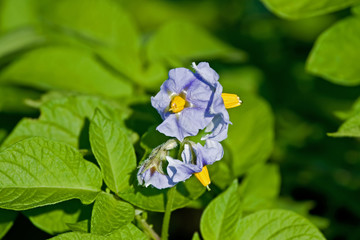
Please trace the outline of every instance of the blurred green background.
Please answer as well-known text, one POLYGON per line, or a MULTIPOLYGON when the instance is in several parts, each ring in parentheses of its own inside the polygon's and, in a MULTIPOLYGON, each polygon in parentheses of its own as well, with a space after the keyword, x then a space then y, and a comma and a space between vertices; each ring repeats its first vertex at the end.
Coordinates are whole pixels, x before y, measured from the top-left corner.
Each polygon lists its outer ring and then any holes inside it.
MULTIPOLYGON (((264 151, 265 161, 270 153, 269 162, 279 164, 281 175, 281 184, 279 205, 298 201, 290 207, 311 214, 329 240, 360 240, 360 150, 359 138, 329 138, 327 133, 336 131, 341 122, 341 111, 349 111, 354 101, 359 95, 360 87, 346 87, 337 85, 311 75, 305 71, 306 60, 318 36, 337 21, 350 15, 350 9, 321 16, 291 21, 280 19, 266 9, 262 2, 255 0, 183 0, 121 1, 109 0, 103 5, 99 1, 2 0, 0 7, 0 142, 9 134, 22 117, 38 117, 39 111, 28 106, 37 106, 35 100, 48 91, 67 91, 98 95, 132 103, 146 102, 158 89, 167 76, 168 69, 176 67, 190 67, 191 62, 207 61, 219 74, 225 90, 237 93, 243 101, 244 111, 253 111, 255 115, 268 114, 265 120, 271 123, 253 122, 244 124, 244 129, 236 130, 228 141, 240 141, 255 147, 254 151, 264 151), (271 142, 252 144, 255 138, 244 130, 249 126, 259 126, 258 138, 271 142), (260 96, 266 100, 252 100, 260 96), (274 132, 275 142, 271 141, 274 132)), ((171 227, 174 239, 189 239, 198 228, 200 210, 182 209, 174 213, 171 227), (185 227, 183 222, 190 222, 185 227)), ((24 217, 19 217, 5 239, 15 239, 21 227, 27 226, 27 231, 40 239, 49 236, 37 229, 24 217)), ((156 118, 145 110, 133 108, 141 114, 131 124, 140 134, 146 131, 148 122, 156 118)), ((234 125, 242 125, 242 117, 236 117, 234 111, 243 111, 239 109, 229 111, 234 125)), ((228 184, 214 176, 220 190, 228 184)), ((236 176, 240 176, 246 167, 242 166, 236 176)), ((158 215, 148 216, 156 223, 158 215)), ((216 195, 216 189, 207 195, 216 195)))

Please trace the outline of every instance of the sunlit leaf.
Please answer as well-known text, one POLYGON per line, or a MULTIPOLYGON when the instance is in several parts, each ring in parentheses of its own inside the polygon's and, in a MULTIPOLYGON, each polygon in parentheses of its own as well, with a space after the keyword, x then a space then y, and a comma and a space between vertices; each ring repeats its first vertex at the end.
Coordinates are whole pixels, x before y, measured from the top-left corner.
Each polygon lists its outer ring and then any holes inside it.
POLYGON ((69 33, 88 44, 106 61, 123 74, 130 78, 141 70, 141 64, 139 56, 140 43, 135 25, 127 14, 116 1, 106 0, 92 0, 88 1, 78 0, 63 0, 49 3, 43 13, 46 20, 62 29, 64 33, 69 33))
POLYGON ((241 216, 241 206, 240 199, 238 195, 237 190, 238 186, 237 181, 234 181, 227 190, 212 201, 206 208, 202 215, 201 220, 200 227, 202 236, 205 240, 228 239, 235 239, 232 236, 239 221, 241 216))
POLYGON ((137 227, 130 223, 126 225, 109 235, 105 236, 100 235, 92 233, 73 232, 61 234, 55 237, 51 238, 53 240, 127 240, 131 239, 142 240, 146 240, 148 239, 146 235, 137 228, 137 227))
POLYGON ((132 86, 128 83, 119 79, 106 69, 87 51, 68 47, 58 46, 53 46, 36 49, 26 54, 6 68, 0 75, 0 82, 18 84, 32 87, 44 90, 66 90, 82 92, 82 93, 97 94, 113 97, 118 97, 132 94, 132 86))
POLYGON ((185 21, 171 21, 158 30, 148 43, 147 50, 147 56, 151 62, 161 61, 165 60, 173 66, 179 67, 177 65, 181 64, 181 61, 188 60, 197 60, 212 59, 216 58, 221 59, 230 59, 236 61, 243 60, 245 56, 243 52, 232 47, 217 39, 205 30, 200 27, 185 21))
POLYGON ((0 37, 0 57, 2 58, 11 54, 19 52, 23 50, 26 50, 36 46, 38 46, 45 42, 45 37, 43 36, 34 29, 32 28, 21 28, 2 35, 0 37))
POLYGON ((284 210, 262 210, 248 216, 241 220, 239 224, 239 228, 236 234, 236 239, 268 240, 272 239, 291 240, 295 239, 302 240, 325 240, 321 232, 306 219, 292 212, 284 210))
POLYGON ((92 119, 96 108, 100 109, 104 115, 108 118, 115 120, 120 124, 128 116, 129 112, 124 106, 113 101, 109 100, 99 97, 94 96, 78 95, 70 95, 72 96, 56 98, 45 102, 40 106, 41 114, 39 119, 42 121, 51 122, 63 127, 64 128, 77 136, 79 136, 81 130, 84 124, 85 118, 92 119))
POLYGON ((37 137, 23 140, 7 148, 0 152, 0 167, 1 171, 0 192, 0 207, 5 209, 24 210, 40 206, 48 205, 75 198, 79 199, 84 203, 91 203, 99 192, 102 183, 100 171, 95 165, 83 159, 81 155, 78 151, 66 144, 56 142, 37 137))
POLYGON ((32 119, 24 118, 19 122, 15 128, 2 144, 1 149, 15 143, 26 138, 33 137, 45 137, 53 140, 67 143, 73 146, 77 146, 78 142, 77 136, 56 124, 49 122, 32 119))
POLYGON ((36 9, 38 5, 37 5, 39 1, 35 0, 4 0, 1 2, 0 15, 0 32, 4 32, 12 30, 23 27, 26 27, 32 25, 38 25, 39 21, 36 9))
POLYGON ((242 199, 242 204, 243 210, 248 212, 255 211, 268 208, 272 206, 280 191, 280 175, 278 166, 273 164, 266 164, 264 165, 256 166, 247 173, 243 181, 240 186, 240 195, 242 199))
POLYGON ((106 235, 112 233, 116 230, 129 223, 134 219, 135 212, 134 208, 130 204, 120 200, 116 199, 114 195, 102 192, 97 197, 95 201, 91 218, 91 233, 102 235, 106 235))
POLYGON ((328 135, 334 137, 360 137, 360 113, 359 113, 354 116, 351 117, 344 122, 340 127, 337 132, 333 133, 329 133, 328 135))
POLYGON ((281 17, 292 19, 297 19, 315 16, 324 14, 340 10, 360 3, 360 0, 334 0, 330 1, 326 0, 319 0, 315 1, 309 0, 262 0, 266 7, 273 12, 281 17))
POLYGON ((320 36, 315 44, 307 61, 307 70, 312 73, 328 80, 334 83, 347 86, 360 85, 360 69, 357 64, 360 60, 360 57, 354 49, 360 48, 360 19, 355 17, 349 17, 339 22, 323 33, 320 36))
POLYGON ((136 158, 134 149, 127 135, 126 129, 115 122, 108 119, 97 109, 90 125, 90 141, 93 152, 101 168, 104 180, 109 188, 116 193, 124 189, 128 184, 130 178, 130 174, 136 169, 136 158))

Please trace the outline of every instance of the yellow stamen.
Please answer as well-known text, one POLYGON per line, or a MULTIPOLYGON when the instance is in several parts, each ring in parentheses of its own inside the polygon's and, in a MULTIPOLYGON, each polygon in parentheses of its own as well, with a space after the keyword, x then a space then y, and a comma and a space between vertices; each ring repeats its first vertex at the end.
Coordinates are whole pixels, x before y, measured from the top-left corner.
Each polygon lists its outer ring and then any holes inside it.
POLYGON ((207 167, 205 166, 204 166, 201 172, 199 172, 194 174, 196 178, 200 181, 202 185, 208 188, 208 190, 211 189, 207 186, 211 183, 207 167))
POLYGON ((233 108, 241 105, 242 103, 242 102, 238 96, 236 94, 222 93, 222 97, 224 102, 225 108, 230 109, 228 108, 233 108))
POLYGON ((186 102, 184 98, 178 95, 176 96, 172 99, 172 100, 170 104, 170 109, 168 110, 174 113, 177 113, 182 111, 184 109, 186 102))

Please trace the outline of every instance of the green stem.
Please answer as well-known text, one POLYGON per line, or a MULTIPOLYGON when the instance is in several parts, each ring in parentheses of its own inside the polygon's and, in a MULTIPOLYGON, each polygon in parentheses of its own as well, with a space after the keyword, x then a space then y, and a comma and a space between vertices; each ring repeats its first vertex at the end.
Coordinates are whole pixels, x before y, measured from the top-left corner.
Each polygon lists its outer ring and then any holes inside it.
POLYGON ((168 238, 168 234, 170 219, 172 208, 173 203, 176 191, 176 186, 174 186, 168 191, 167 195, 168 199, 167 200, 165 212, 163 220, 162 230, 161 239, 163 240, 167 240, 168 238))
POLYGON ((151 238, 151 239, 155 240, 159 240, 161 239, 158 235, 153 229, 146 221, 145 219, 141 218, 141 216, 140 215, 136 215, 135 217, 138 222, 141 226, 141 227, 144 231, 148 233, 148 234, 151 238))

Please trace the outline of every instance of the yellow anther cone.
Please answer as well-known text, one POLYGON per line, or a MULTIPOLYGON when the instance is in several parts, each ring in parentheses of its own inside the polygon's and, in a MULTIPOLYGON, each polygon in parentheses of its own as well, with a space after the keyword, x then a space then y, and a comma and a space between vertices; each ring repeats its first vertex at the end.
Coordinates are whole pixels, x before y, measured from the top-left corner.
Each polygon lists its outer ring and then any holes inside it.
POLYGON ((170 109, 168 110, 174 113, 177 113, 182 111, 184 109, 186 102, 184 98, 178 95, 179 96, 175 96, 172 100, 170 104, 170 109))
POLYGON ((201 172, 196 173, 194 174, 196 178, 200 181, 202 185, 208 188, 209 191, 211 189, 208 186, 211 182, 209 175, 208 170, 206 166, 204 166, 201 172))
POLYGON ((224 102, 225 108, 230 109, 228 108, 233 108, 241 105, 242 101, 240 99, 236 94, 222 93, 222 97, 224 102))

